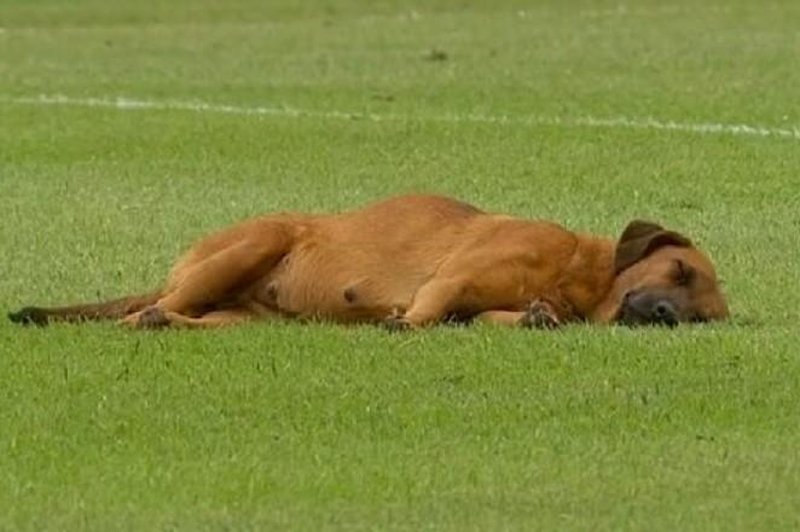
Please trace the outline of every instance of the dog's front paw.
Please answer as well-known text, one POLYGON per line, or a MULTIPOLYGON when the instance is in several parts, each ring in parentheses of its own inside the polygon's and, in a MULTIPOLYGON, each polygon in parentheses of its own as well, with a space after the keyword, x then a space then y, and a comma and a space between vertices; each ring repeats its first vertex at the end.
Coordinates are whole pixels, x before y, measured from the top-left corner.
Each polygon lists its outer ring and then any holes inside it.
POLYGON ((25 326, 30 325, 43 326, 47 325, 49 321, 47 312, 43 309, 36 307, 25 307, 16 312, 11 312, 7 315, 10 321, 14 323, 20 324, 25 326))
POLYGON ((382 321, 382 326, 392 332, 408 331, 414 328, 410 321, 401 313, 397 312, 394 312, 382 321))
POLYGON ((561 322, 551 304, 543 300, 537 299, 532 302, 520 320, 518 324, 526 328, 547 329, 554 329, 560 326, 561 322))

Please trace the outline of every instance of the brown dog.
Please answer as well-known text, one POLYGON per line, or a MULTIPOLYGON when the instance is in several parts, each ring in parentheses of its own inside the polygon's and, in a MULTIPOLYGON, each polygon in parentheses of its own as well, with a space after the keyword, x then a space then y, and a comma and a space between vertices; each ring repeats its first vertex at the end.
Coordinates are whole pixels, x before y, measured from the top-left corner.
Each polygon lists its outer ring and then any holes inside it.
POLYGON ((164 288, 158 292, 96 304, 56 308, 27 307, 8 315, 13 322, 40 324, 56 321, 115 319, 135 327, 186 326, 215 326, 262 318, 316 318, 341 322, 383 322, 394 328, 423 327, 451 318, 524 326, 551 327, 577 320, 605 323, 676 325, 681 322, 699 322, 726 318, 729 314, 711 261, 684 236, 649 222, 631 221, 619 240, 574 233, 555 224, 484 213, 473 206, 445 197, 417 195, 390 199, 355 211, 333 215, 275 214, 252 219, 210 235, 191 248, 175 265, 164 288))

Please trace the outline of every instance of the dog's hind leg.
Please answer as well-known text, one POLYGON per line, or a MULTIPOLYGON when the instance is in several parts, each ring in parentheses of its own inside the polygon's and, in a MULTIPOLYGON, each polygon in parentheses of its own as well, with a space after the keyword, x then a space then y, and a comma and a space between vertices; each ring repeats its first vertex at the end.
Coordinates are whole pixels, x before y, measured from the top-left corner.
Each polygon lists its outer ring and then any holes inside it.
POLYGON ((240 290, 267 274, 289 251, 293 242, 291 231, 285 224, 271 223, 233 242, 198 262, 188 265, 176 277, 178 281, 168 286, 163 295, 154 305, 160 310, 187 316, 197 315, 230 299, 240 290))
POLYGON ((247 309, 239 308, 213 311, 198 317, 192 317, 170 311, 166 311, 154 306, 121 320, 122 324, 142 329, 171 328, 217 328, 241 323, 261 317, 247 309))

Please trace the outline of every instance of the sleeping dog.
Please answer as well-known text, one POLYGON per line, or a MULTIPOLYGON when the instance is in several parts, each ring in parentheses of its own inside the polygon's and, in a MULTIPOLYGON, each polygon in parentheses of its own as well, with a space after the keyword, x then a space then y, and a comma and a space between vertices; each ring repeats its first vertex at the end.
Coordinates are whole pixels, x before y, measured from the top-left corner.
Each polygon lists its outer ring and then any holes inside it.
POLYGON ((382 323, 393 329, 423 328, 445 320, 478 321, 514 326, 552 328, 575 320, 602 323, 677 325, 681 323, 726 319, 728 310, 711 261, 687 237, 648 221, 630 221, 618 239, 573 232, 557 224, 489 213, 455 199, 430 195, 411 195, 392 198, 353 211, 337 214, 274 213, 244 221, 203 238, 177 261, 161 290, 100 303, 51 308, 27 307, 8 315, 12 321, 23 324, 110 319, 135 328, 176 327, 211 327, 265 319, 315 319, 349 323, 360 322, 382 323))

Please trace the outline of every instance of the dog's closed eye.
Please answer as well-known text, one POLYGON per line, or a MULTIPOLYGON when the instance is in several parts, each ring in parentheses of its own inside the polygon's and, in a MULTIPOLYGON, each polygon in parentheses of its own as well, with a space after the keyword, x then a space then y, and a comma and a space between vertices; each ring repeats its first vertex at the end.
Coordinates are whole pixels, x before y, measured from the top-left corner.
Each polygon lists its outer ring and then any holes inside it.
POLYGON ((675 260, 674 273, 673 273, 676 284, 680 286, 688 286, 694 279, 696 275, 694 268, 682 260, 679 259, 675 260))

